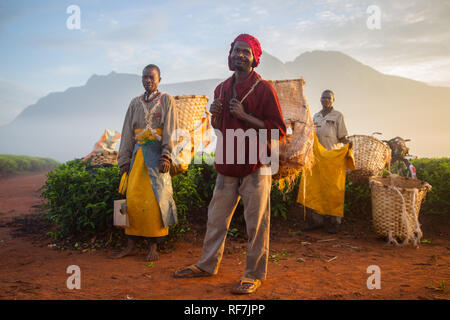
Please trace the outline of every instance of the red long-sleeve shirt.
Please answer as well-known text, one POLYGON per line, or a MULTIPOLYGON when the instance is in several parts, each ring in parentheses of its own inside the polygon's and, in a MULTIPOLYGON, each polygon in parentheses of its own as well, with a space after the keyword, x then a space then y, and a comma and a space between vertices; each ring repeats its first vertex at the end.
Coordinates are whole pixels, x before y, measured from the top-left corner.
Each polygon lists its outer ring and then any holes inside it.
MULTIPOLYGON (((226 129, 232 129, 234 130, 241 129, 249 134, 248 129, 251 129, 247 122, 238 119, 230 113, 229 102, 233 97, 233 91, 234 75, 216 87, 214 94, 214 100, 218 99, 222 101, 222 114, 220 118, 221 121, 216 129, 221 132, 223 139, 223 143, 221 143, 219 138, 216 148, 216 153, 215 166, 217 171, 223 175, 237 177, 243 177, 259 169, 262 165, 260 159, 263 151, 258 149, 259 143, 259 130, 256 129, 256 133, 257 161, 250 161, 249 153, 251 144, 251 148, 255 148, 254 142, 256 141, 249 138, 239 139, 235 136, 230 136, 227 142, 227 138, 226 129), (227 157, 227 147, 230 143, 234 143, 234 161, 228 164, 227 157), (238 164, 238 152, 245 152, 245 162, 242 164, 238 164), (221 149, 223 154, 222 164, 218 158, 221 149)), ((280 139, 284 137, 286 133, 286 127, 277 95, 270 83, 261 79, 254 89, 245 99, 242 103, 246 112, 263 121, 267 134, 267 141, 270 141, 270 136, 271 129, 278 129, 280 139)), ((235 85, 236 97, 239 101, 248 93, 252 86, 260 77, 255 71, 252 71, 248 78, 242 82, 235 85)), ((270 157, 270 151, 267 152, 270 157)))

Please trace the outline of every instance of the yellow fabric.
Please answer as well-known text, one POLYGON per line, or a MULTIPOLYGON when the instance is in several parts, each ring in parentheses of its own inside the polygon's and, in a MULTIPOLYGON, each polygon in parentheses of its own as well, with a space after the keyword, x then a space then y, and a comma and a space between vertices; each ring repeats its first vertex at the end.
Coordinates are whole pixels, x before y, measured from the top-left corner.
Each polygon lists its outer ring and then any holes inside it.
POLYGON ((128 180, 128 176, 126 172, 122 175, 119 187, 119 191, 118 192, 123 195, 125 194, 127 187, 128 180))
MULTIPOLYGON (((157 140, 157 138, 153 136, 153 135, 149 130, 143 129, 135 129, 134 133, 138 144, 143 144, 149 140, 157 140)), ((163 132, 164 131, 160 128, 158 128, 154 131, 157 135, 161 136, 163 132)))
POLYGON ((159 206, 155 197, 152 186, 144 160, 142 150, 140 147, 136 153, 132 168, 128 178, 128 183, 126 192, 127 206, 127 211, 129 218, 130 227, 125 229, 125 234, 132 235, 150 237, 160 237, 168 235, 169 229, 168 227, 164 227, 159 206))
POLYGON ((312 209, 319 214, 343 217, 344 209, 345 187, 346 169, 355 169, 355 162, 353 152, 347 145, 339 149, 328 150, 322 146, 319 142, 315 133, 313 151, 315 161, 311 170, 303 170, 297 201, 303 205, 312 209))

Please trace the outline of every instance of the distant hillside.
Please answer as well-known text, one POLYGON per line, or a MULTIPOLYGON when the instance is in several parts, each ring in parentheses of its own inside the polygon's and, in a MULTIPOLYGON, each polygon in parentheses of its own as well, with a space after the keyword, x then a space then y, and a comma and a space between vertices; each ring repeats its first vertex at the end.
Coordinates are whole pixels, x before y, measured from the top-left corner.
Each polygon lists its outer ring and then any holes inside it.
MULTIPOLYGON (((13 121, 9 124, 0 128, 0 136, 9 138, 0 140, 0 149, 1 153, 22 154, 41 156, 49 156, 61 161, 84 156, 91 151, 95 142, 99 139, 105 128, 109 128, 121 131, 125 114, 131 99, 143 93, 140 75, 112 73, 104 76, 93 75, 84 86, 70 88, 63 92, 52 93, 42 98, 35 104, 28 107, 13 121)), ((205 94, 212 97, 214 88, 221 81, 212 79, 199 81, 160 85, 160 90, 174 95, 191 94, 205 94)))
POLYGON ((39 99, 40 95, 36 92, 29 89, 10 82, 2 80, 0 80, 0 126, 5 125, 10 122, 20 114, 26 107, 35 102, 39 99))
MULTIPOLYGON (((409 144, 412 153, 424 157, 450 156, 450 128, 446 123, 450 116, 450 88, 442 87, 433 87, 420 82, 393 76, 385 75, 340 52, 322 51, 314 51, 302 54, 293 61, 285 63, 267 53, 263 53, 260 66, 255 70, 267 79, 291 79, 303 76, 306 82, 305 90, 312 112, 316 113, 321 109, 320 94, 325 89, 334 90, 336 99, 335 108, 344 113, 350 135, 355 134, 370 134, 375 131, 383 132, 383 138, 390 138, 398 135, 412 140, 409 144)), ((70 88, 63 92, 51 93, 27 108, 12 122, 0 128, 0 153, 7 153, 51 157, 61 161, 83 156, 90 152, 94 144, 106 128, 121 130, 124 116, 131 99, 143 92, 140 75, 111 73, 107 75, 93 75, 84 86, 70 88)), ((173 95, 190 94, 204 94, 212 98, 214 88, 222 79, 207 80, 160 85, 160 89, 173 95)))
POLYGON ((270 74, 272 79, 291 79, 303 76, 306 82, 305 90, 312 112, 317 112, 321 110, 320 98, 321 92, 326 89, 332 89, 336 95, 335 108, 343 112, 350 134, 370 134, 376 131, 383 133, 383 138, 390 138, 400 136, 413 140, 408 143, 412 153, 424 157, 441 157, 450 155, 450 126, 446 123, 450 117, 450 88, 430 86, 421 82, 395 76, 383 74, 370 67, 359 62, 343 53, 330 51, 314 51, 302 54, 293 61, 284 64, 275 58, 267 57, 270 62, 267 66, 263 55, 260 71, 263 75, 270 74))
POLYGON ((58 162, 52 159, 48 158, 40 158, 27 156, 17 155, 10 155, 0 154, 0 177, 3 177, 17 175, 33 172, 38 172, 51 170, 57 166, 58 162))

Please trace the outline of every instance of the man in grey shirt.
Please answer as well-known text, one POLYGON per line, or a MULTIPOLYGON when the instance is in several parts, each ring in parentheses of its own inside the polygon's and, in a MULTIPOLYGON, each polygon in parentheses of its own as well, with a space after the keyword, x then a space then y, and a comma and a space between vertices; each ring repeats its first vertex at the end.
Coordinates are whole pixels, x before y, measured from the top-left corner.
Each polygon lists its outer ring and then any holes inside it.
MULTIPOLYGON (((322 110, 314 115, 313 119, 316 129, 316 134, 321 145, 328 150, 334 149, 338 149, 344 145, 342 144, 352 143, 346 139, 348 134, 344 119, 343 114, 333 108, 334 100, 334 93, 330 90, 326 90, 322 93, 321 98, 322 110)), ((315 230, 324 226, 324 218, 329 220, 330 225, 327 232, 331 233, 337 233, 341 221, 341 217, 329 216, 324 216, 315 212, 310 209, 311 217, 311 222, 302 230, 305 231, 315 230)))

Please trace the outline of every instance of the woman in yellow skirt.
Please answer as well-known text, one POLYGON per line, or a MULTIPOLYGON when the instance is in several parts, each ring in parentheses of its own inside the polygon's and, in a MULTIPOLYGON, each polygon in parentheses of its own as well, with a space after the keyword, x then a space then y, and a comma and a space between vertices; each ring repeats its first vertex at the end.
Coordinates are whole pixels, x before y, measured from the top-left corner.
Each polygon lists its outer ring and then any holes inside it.
POLYGON ((155 65, 148 65, 143 69, 142 82, 145 89, 145 93, 131 101, 125 117, 118 157, 118 163, 122 175, 127 173, 126 205, 129 218, 129 227, 124 230, 128 240, 127 247, 122 251, 113 255, 112 258, 120 258, 135 253, 135 243, 137 239, 148 238, 150 243, 146 261, 153 261, 158 259, 157 245, 160 238, 168 235, 169 227, 177 222, 176 207, 173 198, 173 193, 171 177, 169 172, 173 147, 172 135, 177 127, 177 123, 174 98, 169 95, 158 91, 158 85, 161 80, 159 68, 155 65))

